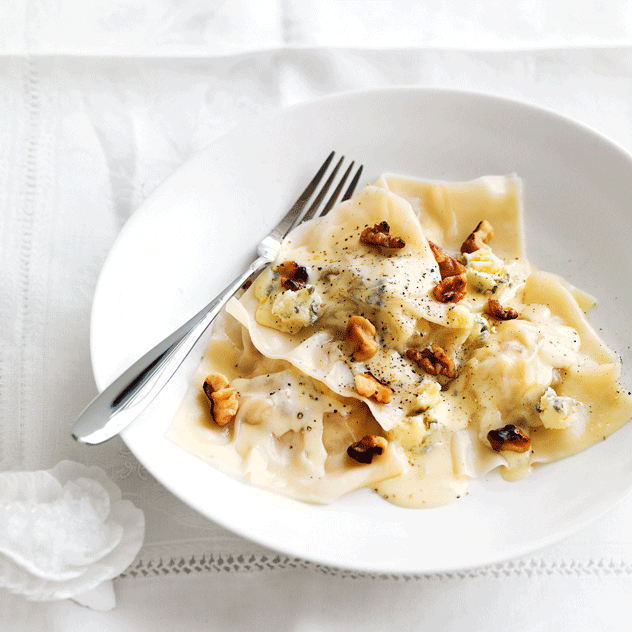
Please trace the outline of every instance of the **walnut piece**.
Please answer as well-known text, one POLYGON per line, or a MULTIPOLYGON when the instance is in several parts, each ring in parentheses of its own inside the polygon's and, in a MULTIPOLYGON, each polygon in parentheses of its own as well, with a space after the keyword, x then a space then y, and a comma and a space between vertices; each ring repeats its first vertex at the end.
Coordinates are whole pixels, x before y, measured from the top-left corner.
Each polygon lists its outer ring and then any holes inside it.
POLYGON ((204 392, 205 392, 209 398, 210 394, 216 391, 222 390, 229 387, 229 382, 227 378, 222 374, 216 373, 218 374, 213 373, 208 375, 205 380, 203 387, 204 392))
POLYGON ((359 441, 349 446, 347 450, 348 456, 360 463, 366 464, 370 464, 375 456, 379 456, 383 454, 388 444, 387 440, 383 436, 367 435, 359 441))
POLYGON ((476 227, 463 243, 461 247, 461 252, 462 254, 474 252, 485 246, 485 245, 494 235, 493 226, 486 220, 482 220, 476 227))
POLYGON ((360 236, 360 242, 373 246, 397 249, 402 249, 405 245, 405 241, 401 238, 390 235, 390 225, 385 221, 376 224, 372 227, 368 227, 363 230, 360 236))
POLYGON ((355 315, 350 318, 345 333, 345 339, 354 349, 352 356, 352 361, 364 361, 374 356, 378 349, 378 344, 375 337, 376 329, 374 325, 368 320, 363 317, 355 315))
POLYGON ((293 261, 285 261, 277 266, 276 271, 282 276, 281 285, 285 290, 296 291, 306 286, 308 279, 308 273, 306 268, 293 261))
POLYGON ((209 402, 212 417, 214 421, 218 426, 222 427, 228 424, 236 415, 239 407, 238 400, 238 394, 235 388, 230 387, 228 379, 223 374, 209 374, 206 378, 203 385, 203 390, 209 402))
POLYGON ((442 303, 455 303, 463 299, 467 292, 466 288, 467 278, 466 274, 447 277, 435 285, 433 289, 433 294, 436 300, 442 303))
POLYGON ((442 279, 453 276, 461 275, 466 273, 466 267, 448 254, 441 248, 429 240, 428 242, 434 257, 438 264, 440 273, 442 279))
POLYGON ((500 429, 492 430, 488 433, 487 437, 493 450, 498 452, 507 450, 519 453, 523 453, 529 450, 531 445, 531 441, 528 435, 521 429, 511 424, 509 424, 500 429))
POLYGON ((414 349, 407 350, 406 356, 430 374, 436 376, 440 374, 452 379, 456 376, 455 363, 445 352, 441 347, 433 343, 431 346, 421 351, 414 349))
POLYGON ((434 257, 438 264, 441 277, 441 281, 434 286, 433 291, 433 295, 439 302, 446 303, 450 302, 454 303, 463 299, 467 292, 466 287, 467 280, 466 267, 449 255, 442 249, 431 241, 428 242, 434 257))
POLYGON ((390 387, 378 381, 370 372, 355 375, 355 384, 357 392, 362 396, 368 398, 373 398, 380 403, 389 403, 392 397, 393 391, 390 387))
POLYGON ((519 314, 516 310, 510 307, 504 308, 498 300, 494 299, 489 299, 487 303, 486 312, 495 318, 502 320, 509 320, 518 318, 519 314))

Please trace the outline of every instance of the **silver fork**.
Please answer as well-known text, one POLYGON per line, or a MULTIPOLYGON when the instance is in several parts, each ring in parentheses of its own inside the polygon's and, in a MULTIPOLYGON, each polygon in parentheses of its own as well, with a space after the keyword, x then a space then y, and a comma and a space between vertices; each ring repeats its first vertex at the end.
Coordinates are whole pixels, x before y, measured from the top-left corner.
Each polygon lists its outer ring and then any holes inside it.
MULTIPOLYGON (((246 281, 274 261, 283 240, 294 227, 310 219, 324 215, 332 208, 339 196, 354 166, 354 161, 349 165, 329 199, 319 212, 320 206, 335 179, 344 159, 340 159, 308 209, 303 213, 304 208, 327 171, 335 153, 331 152, 310 183, 282 220, 260 243, 257 250, 259 256, 247 269, 196 315, 139 359, 89 404, 77 419, 72 429, 72 437, 81 443, 93 445, 101 443, 115 436, 137 417, 147 407, 169 380, 225 304, 246 281)), ((352 195, 359 180, 363 167, 359 166, 341 200, 346 200, 352 195)))

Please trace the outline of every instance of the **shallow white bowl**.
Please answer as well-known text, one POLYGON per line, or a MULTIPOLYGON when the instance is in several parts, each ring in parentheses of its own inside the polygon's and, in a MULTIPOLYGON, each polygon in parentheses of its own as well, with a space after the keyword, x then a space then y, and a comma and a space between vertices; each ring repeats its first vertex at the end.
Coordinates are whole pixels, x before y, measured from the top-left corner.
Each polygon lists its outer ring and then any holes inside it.
MULTIPOLYGON (((582 125, 540 108, 489 96, 440 90, 395 89, 344 94, 290 108, 237 128, 186 163, 144 202, 122 230, 103 268, 94 299, 91 342, 94 373, 102 389, 122 370, 206 303, 254 258, 256 244, 284 213, 331 149, 365 164, 364 184, 386 171, 433 179, 468 180, 482 175, 516 173, 524 179, 528 255, 536 267, 558 273, 600 299, 592 317, 609 344, 621 354, 624 364, 623 384, 629 388, 632 332, 632 250, 628 244, 632 229, 632 157, 615 144, 582 125)), ((416 573, 462 569, 508 559, 558 541, 608 510, 632 488, 632 423, 584 453, 537 469, 523 481, 508 484, 496 472, 472 485, 470 493, 452 505, 434 509, 412 510, 393 506, 366 489, 327 506, 307 505, 271 494, 229 477, 163 438, 202 353, 204 340, 152 406, 121 435, 134 454, 162 484, 200 513, 239 534, 284 553, 329 565, 371 572, 416 573)))

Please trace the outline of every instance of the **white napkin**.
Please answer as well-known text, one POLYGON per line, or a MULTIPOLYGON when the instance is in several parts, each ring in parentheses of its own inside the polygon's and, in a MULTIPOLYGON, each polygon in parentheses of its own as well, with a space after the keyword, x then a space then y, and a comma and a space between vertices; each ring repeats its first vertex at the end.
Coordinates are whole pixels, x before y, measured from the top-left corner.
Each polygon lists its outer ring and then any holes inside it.
POLYGON ((129 501, 121 499, 121 491, 100 468, 63 460, 51 470, 32 472, 6 472, 0 474, 0 585, 31 600, 44 601, 71 598, 96 610, 110 610, 116 605, 111 581, 128 567, 140 549, 144 535, 144 514, 129 501))
MULTIPOLYGON (((47 629, 98 630, 221 630, 480 629, 486 630, 617 629, 615 617, 631 618, 632 497, 579 534, 540 553, 472 572, 439 574, 422 578, 375 578, 329 569, 269 552, 202 518, 155 481, 118 439, 87 450, 69 438, 70 423, 95 393, 89 361, 89 315, 93 290, 103 261, 123 223, 154 187, 192 154, 250 115, 343 90, 403 84, 490 92, 548 107, 591 125, 631 150, 632 15, 626 3, 583 0, 572 2, 479 0, 454 2, 397 0, 261 0, 86 0, 80 4, 56 0, 3 0, 0 4, 0 137, 0 431, 0 469, 42 469, 64 458, 96 462, 147 515, 147 531, 142 550, 115 584, 119 606, 105 617, 65 600, 33 603, 0 588, 0 628, 3 632, 47 629), (360 617, 350 604, 369 604, 360 617)), ((104 608, 113 603, 112 583, 106 578, 91 591, 73 596, 87 605, 104 608)), ((29 582, 55 583, 33 576, 12 562, 29 582)))
MULTIPOLYGON (((496 52, 430 51, 295 51, 218 60, 147 59, 142 61, 113 59, 35 58, 27 64, 11 59, 0 73, 0 84, 7 99, 0 99, 0 121, 20 121, 6 127, 8 141, 0 146, 0 198, 2 209, 0 216, 0 293, 7 308, 0 310, 0 341, 4 355, 0 360, 0 427, 2 434, 0 469, 37 470, 66 458, 100 465, 128 498, 134 498, 147 515, 147 536, 137 561, 127 574, 165 573, 165 568, 195 570, 201 561, 222 556, 263 555, 261 549, 201 517, 154 480, 118 438, 90 449, 75 443, 68 434, 74 418, 95 394, 89 359, 89 312, 94 286, 108 249, 126 219, 161 179, 208 142, 252 114, 345 89, 402 84, 490 91, 536 103, 575 117, 609 135, 628 148, 632 148, 632 127, 629 122, 631 51, 604 50, 496 52), (34 124, 26 125, 26 113, 30 113, 34 124)), ((563 559, 576 559, 578 552, 599 562, 603 553, 582 542, 575 550, 565 549, 563 559)), ((632 557, 632 542, 627 535, 624 549, 632 557)), ((559 548, 551 556, 560 560, 559 548)))
POLYGON ((340 47, 366 49, 413 48, 425 47, 470 50, 499 50, 565 46, 571 47, 629 44, 632 33, 632 18, 627 2, 605 2, 598 0, 575 0, 574 4, 544 0, 515 0, 508 6, 504 0, 485 0, 444 2, 440 0, 256 0, 84 0, 78 3, 62 0, 4 0, 0 5, 0 51, 12 54, 77 55, 115 55, 131 57, 216 57, 258 51, 294 47, 340 47))

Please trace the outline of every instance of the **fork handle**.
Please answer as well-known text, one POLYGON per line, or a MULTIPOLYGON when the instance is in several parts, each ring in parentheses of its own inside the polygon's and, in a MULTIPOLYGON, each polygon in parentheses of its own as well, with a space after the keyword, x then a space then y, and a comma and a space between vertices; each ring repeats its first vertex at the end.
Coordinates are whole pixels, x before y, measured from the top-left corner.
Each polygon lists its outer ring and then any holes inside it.
POLYGON ((170 379, 225 304, 252 274, 260 270, 271 261, 266 258, 260 257, 251 264, 247 270, 230 284, 213 300, 187 322, 144 355, 131 366, 89 404, 76 420, 71 433, 74 439, 85 444, 95 445, 110 439, 122 430, 144 411, 170 379))

